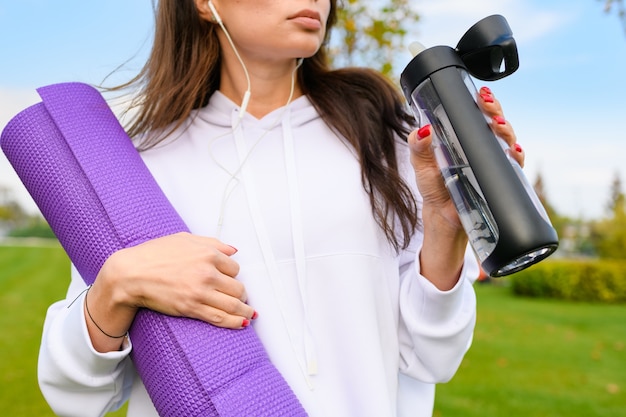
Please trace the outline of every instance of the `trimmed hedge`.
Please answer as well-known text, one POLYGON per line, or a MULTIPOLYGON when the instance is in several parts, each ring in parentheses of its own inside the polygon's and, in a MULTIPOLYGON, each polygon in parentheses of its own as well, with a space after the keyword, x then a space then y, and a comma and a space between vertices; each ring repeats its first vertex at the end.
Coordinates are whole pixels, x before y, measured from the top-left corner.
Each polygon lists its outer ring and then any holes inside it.
POLYGON ((606 260, 549 260, 537 264, 515 274, 510 277, 511 286, 514 294, 523 296, 553 298, 576 301, 615 303, 626 303, 626 262, 622 261, 606 260))

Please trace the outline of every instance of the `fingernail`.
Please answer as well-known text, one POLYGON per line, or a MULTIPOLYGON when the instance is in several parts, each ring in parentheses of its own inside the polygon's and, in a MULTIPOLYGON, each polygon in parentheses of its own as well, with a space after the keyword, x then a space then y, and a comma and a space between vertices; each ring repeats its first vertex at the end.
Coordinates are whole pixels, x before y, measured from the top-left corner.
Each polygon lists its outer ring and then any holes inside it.
POLYGON ((515 150, 519 153, 521 153, 523 151, 522 147, 518 144, 516 143, 514 146, 515 150))
POLYGON ((480 92, 484 94, 491 95, 492 93, 492 92, 489 87, 485 86, 483 86, 482 88, 481 86, 480 92))
POLYGON ((249 320, 245 318, 244 318, 242 322, 242 327, 244 328, 249 326, 250 324, 250 320, 249 320))
POLYGON ((254 312, 251 319, 253 320, 257 318, 258 316, 258 314, 255 310, 254 312))
POLYGON ((481 98, 487 103, 494 103, 494 98, 489 94, 480 94, 481 98))
POLYGON ((237 253, 238 251, 238 249, 231 245, 227 245, 230 247, 236 252, 233 253, 237 253))
POLYGON ((506 121, 504 117, 500 116, 494 116, 493 119, 497 124, 501 125, 505 125, 506 123, 506 121))
POLYGON ((431 133, 431 125, 426 125, 422 127, 416 132, 420 140, 430 135, 431 133))

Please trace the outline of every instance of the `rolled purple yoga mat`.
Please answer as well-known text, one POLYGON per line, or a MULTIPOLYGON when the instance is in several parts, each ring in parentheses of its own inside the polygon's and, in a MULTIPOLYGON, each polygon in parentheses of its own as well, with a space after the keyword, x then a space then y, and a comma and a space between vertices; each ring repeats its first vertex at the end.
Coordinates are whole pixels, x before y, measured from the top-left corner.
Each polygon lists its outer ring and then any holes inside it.
MULTIPOLYGON (((27 108, 11 120, 0 136, 0 145, 19 176, 87 284, 93 283, 103 263, 115 251, 163 236, 188 230, 153 178, 127 135, 98 91, 88 85, 79 83, 66 83, 39 88, 42 102, 27 108)), ((130 331, 133 346, 132 359, 160 416, 284 417, 307 416, 305 411, 286 382, 270 361, 254 330, 250 327, 242 330, 221 329, 197 320, 171 317, 142 309, 136 317, 130 331)))

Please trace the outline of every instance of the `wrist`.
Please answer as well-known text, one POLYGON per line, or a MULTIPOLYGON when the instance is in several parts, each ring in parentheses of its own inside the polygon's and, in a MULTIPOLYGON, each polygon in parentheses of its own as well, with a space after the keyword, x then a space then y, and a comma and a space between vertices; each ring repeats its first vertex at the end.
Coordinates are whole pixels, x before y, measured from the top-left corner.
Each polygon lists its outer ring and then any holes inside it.
POLYGON ((111 255, 106 261, 99 272, 94 284, 97 288, 98 292, 105 296, 108 301, 110 308, 115 309, 136 311, 139 303, 131 291, 130 286, 132 281, 130 273, 132 264, 128 264, 125 260, 124 253, 124 249, 111 255))
POLYGON ((124 340, 138 309, 135 305, 126 288, 127 277, 122 274, 124 267, 118 263, 114 254, 105 262, 92 286, 88 290, 85 295, 84 304, 85 319, 90 338, 94 349, 100 352, 109 352, 121 349, 124 340))
POLYGON ((119 339, 123 338, 127 336, 127 329, 124 333, 117 335, 110 334, 99 325, 97 320, 93 316, 89 307, 89 300, 88 302, 89 292, 93 287, 89 286, 85 294, 84 306, 85 312, 91 324, 87 327, 94 326, 98 330, 99 330, 101 334, 111 339, 119 339))
POLYGON ((448 239, 452 241, 458 241, 459 244, 465 245, 467 242, 467 236, 464 230, 457 212, 453 207, 441 207, 433 205, 425 204, 422 208, 422 218, 424 234, 432 234, 442 239, 448 239))
POLYGON ((424 206, 422 216, 424 231, 424 238, 419 260, 421 274, 430 281, 439 289, 443 291, 452 289, 458 281, 463 267, 468 240, 467 236, 456 213, 447 213, 443 210, 434 207, 424 206))

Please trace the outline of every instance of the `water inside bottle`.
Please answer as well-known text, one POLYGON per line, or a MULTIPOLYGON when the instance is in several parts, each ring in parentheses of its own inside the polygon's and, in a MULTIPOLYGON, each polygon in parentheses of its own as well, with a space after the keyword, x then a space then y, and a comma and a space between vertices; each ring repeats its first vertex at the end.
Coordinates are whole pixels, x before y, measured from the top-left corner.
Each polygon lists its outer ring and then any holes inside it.
POLYGON ((419 124, 423 125, 430 123, 433 128, 433 150, 449 193, 456 207, 460 219, 472 247, 478 258, 482 263, 493 252, 498 242, 499 234, 496 222, 486 202, 479 185, 470 167, 463 149, 442 105, 437 93, 429 80, 425 80, 413 91, 411 107, 419 124))
POLYGON ((477 186, 476 181, 469 165, 463 165, 451 166, 441 169, 445 184, 455 204, 460 219, 471 245, 481 262, 488 257, 494 250, 498 241, 498 229, 485 200, 477 186))

